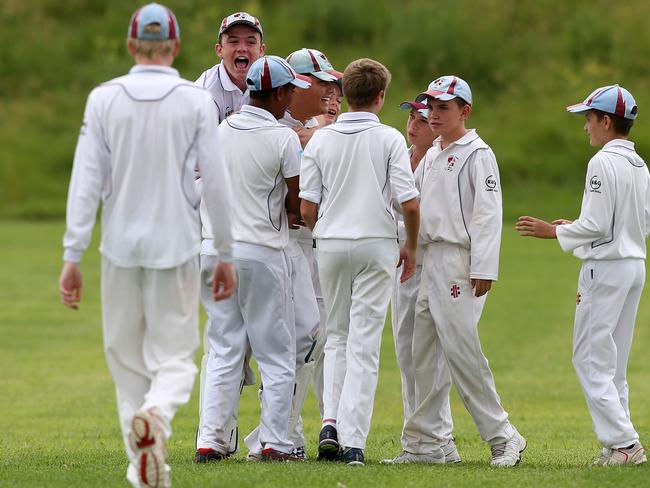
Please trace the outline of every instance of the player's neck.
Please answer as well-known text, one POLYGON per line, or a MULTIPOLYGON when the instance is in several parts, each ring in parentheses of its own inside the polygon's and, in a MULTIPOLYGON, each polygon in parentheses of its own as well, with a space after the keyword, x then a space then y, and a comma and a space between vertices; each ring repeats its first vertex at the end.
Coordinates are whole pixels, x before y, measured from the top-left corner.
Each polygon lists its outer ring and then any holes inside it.
POLYGON ((441 147, 443 150, 453 143, 457 141, 467 134, 468 130, 465 128, 464 124, 463 124, 446 134, 441 134, 441 147))
POLYGON ((411 168, 414 172, 417 167, 422 158, 423 158, 430 147, 425 147, 412 145, 410 160, 411 168))

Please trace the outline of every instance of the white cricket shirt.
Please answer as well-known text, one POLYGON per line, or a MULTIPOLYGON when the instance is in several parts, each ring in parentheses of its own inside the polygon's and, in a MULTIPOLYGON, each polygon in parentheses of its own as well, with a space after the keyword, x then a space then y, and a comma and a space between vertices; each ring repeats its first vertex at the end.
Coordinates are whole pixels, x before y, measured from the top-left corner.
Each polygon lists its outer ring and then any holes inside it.
POLYGON ((75 154, 67 205, 67 229, 63 239, 65 260, 79 262, 90 241, 100 199, 103 200, 101 253, 115 265, 125 267, 171 268, 181 264, 198 254, 200 246, 200 227, 198 215, 199 196, 194 186, 194 169, 200 160, 207 186, 212 189, 206 203, 212 221, 219 224, 219 231, 215 238, 215 244, 223 259, 231 259, 232 236, 230 230, 230 188, 228 175, 217 144, 217 128, 215 112, 209 94, 188 81, 181 79, 177 71, 170 67, 135 65, 128 74, 103 84, 93 90, 89 96, 75 154))
POLYGON ((471 255, 470 278, 496 280, 498 276, 499 255, 502 225, 502 202, 499 173, 495 154, 472 128, 461 138, 442 150, 440 138, 436 139, 415 172, 416 185, 421 192, 420 209, 420 228, 419 239, 423 245, 436 242, 444 242, 458 245, 469 250, 471 255))
POLYGON ((574 255, 581 259, 605 260, 631 258, 646 259, 646 238, 650 230, 650 176, 645 162, 635 151, 633 142, 621 139, 616 139, 605 144, 603 148, 592 157, 588 164, 580 216, 577 220, 570 224, 558 226, 556 230, 559 243, 565 252, 573 250, 574 255))
POLYGON ((249 103, 249 91, 242 92, 232 81, 227 72, 222 62, 203 72, 195 82, 199 86, 207 90, 210 94, 213 100, 217 113, 218 124, 220 123, 227 117, 238 110, 245 104, 249 103))
POLYGON ((301 161, 300 197, 319 205, 319 217, 314 230, 314 238, 321 239, 397 238, 397 227, 391 204, 393 198, 400 204, 417 197, 418 193, 415 187, 404 137, 398 130, 380 123, 376 114, 364 112, 348 112, 341 115, 335 123, 317 130, 305 148, 301 161))
POLYGON ((239 112, 227 118, 218 128, 219 140, 230 172, 233 194, 232 215, 233 237, 236 242, 245 242, 280 249, 286 247, 289 237, 285 204, 287 190, 285 179, 299 175, 301 149, 298 136, 294 131, 282 125, 266 110, 248 105, 244 105, 239 112))

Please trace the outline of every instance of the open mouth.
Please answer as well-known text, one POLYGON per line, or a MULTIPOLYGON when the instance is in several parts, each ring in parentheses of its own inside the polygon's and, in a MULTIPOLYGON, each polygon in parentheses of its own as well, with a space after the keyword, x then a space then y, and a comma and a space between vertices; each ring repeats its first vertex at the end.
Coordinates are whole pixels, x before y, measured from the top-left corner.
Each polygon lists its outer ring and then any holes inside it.
POLYGON ((333 117, 337 116, 336 115, 336 110, 330 109, 327 112, 327 114, 333 117))
POLYGON ((237 57, 236 57, 234 61, 235 66, 239 71, 239 69, 243 70, 247 69, 249 64, 249 60, 245 57, 241 56, 237 57))

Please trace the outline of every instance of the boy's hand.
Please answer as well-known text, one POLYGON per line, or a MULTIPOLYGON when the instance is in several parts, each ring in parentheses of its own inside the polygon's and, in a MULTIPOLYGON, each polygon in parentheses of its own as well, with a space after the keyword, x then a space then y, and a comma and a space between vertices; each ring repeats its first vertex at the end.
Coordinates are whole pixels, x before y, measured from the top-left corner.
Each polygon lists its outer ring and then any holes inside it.
POLYGON ((515 230, 522 236, 528 236, 546 239, 552 239, 557 238, 556 231, 556 223, 552 224, 537 218, 529 216, 520 216, 515 226, 515 230))
POLYGON ((486 294, 491 288, 492 280, 478 279, 472 279, 470 280, 473 291, 476 297, 480 297, 486 294))
POLYGON ((400 282, 402 283, 412 277, 415 271, 416 261, 416 250, 409 246, 408 248, 406 245, 400 249, 400 254, 399 261, 397 267, 402 266, 402 273, 400 277, 400 282))
POLYGON ((288 227, 290 229, 294 229, 292 230, 298 229, 301 227, 305 227, 306 225, 304 221, 300 215, 298 215, 291 213, 287 213, 288 227))
POLYGON ((309 141, 318 127, 308 128, 296 127, 292 129, 298 134, 301 146, 304 149, 306 145, 309 141))
POLYGON ((234 293, 237 282, 234 264, 220 261, 217 265, 215 269, 213 284, 214 301, 218 301, 229 298, 234 293))
POLYGON ((74 309, 78 309, 82 294, 83 283, 83 279, 79 264, 71 262, 65 262, 59 280, 59 289, 62 303, 67 307, 74 309))

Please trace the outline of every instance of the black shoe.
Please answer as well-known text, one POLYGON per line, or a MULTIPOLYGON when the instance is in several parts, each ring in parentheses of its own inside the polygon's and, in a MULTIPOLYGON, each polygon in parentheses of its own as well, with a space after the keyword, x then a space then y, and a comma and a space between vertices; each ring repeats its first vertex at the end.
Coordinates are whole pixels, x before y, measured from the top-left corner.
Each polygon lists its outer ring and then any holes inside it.
POLYGON ((364 454, 362 449, 358 448, 345 448, 340 452, 339 457, 340 460, 348 465, 353 466, 364 466, 364 454))
POLYGON ((319 435, 318 454, 317 460, 321 460, 336 461, 338 457, 339 446, 336 428, 331 425, 325 425, 322 429, 319 435))
POLYGON ((195 462, 200 464, 227 459, 229 456, 229 454, 223 454, 213 449, 209 448, 200 448, 196 450, 195 458, 195 462))

